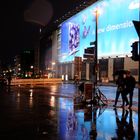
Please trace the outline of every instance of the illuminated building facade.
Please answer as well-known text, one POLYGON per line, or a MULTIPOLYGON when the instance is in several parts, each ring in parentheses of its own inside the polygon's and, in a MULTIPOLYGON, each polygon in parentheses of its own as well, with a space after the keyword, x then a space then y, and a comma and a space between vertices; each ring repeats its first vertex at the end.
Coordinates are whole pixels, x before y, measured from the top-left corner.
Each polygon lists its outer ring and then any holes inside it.
POLYGON ((113 74, 115 70, 124 69, 130 70, 135 77, 138 78, 138 62, 133 61, 131 58, 131 45, 134 41, 138 41, 138 36, 132 21, 134 20, 139 21, 139 0, 101 0, 94 3, 89 6, 61 23, 58 27, 58 29, 54 31, 51 35, 52 47, 52 61, 56 63, 55 71, 57 77, 61 77, 63 75, 68 75, 68 79, 74 79, 74 75, 76 74, 75 69, 77 66, 74 61, 76 57, 80 57, 82 60, 82 64, 77 62, 80 68, 78 73, 81 79, 88 80, 92 79, 92 72, 93 66, 91 62, 87 60, 83 57, 84 51, 86 48, 90 47, 90 42, 95 41, 95 35, 96 23, 95 21, 96 17, 95 13, 96 9, 100 9, 101 12, 98 16, 98 68, 97 66, 98 72, 98 80, 105 81, 112 81, 113 79, 112 73, 113 74))

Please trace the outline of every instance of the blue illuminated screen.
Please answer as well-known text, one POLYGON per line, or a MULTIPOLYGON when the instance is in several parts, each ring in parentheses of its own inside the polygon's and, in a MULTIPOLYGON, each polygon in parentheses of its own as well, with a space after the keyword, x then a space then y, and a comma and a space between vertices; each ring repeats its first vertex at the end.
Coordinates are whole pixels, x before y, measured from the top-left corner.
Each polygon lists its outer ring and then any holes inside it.
POLYGON ((89 42, 94 42, 95 40, 95 35, 96 21, 98 21, 98 58, 103 57, 124 55, 128 55, 131 54, 131 43, 139 39, 132 21, 134 20, 138 20, 139 18, 139 0, 103 0, 98 2, 97 2, 80 12, 70 18, 61 24, 61 46, 58 53, 59 58, 59 62, 66 62, 73 61, 75 56, 83 57, 84 51, 85 48, 91 47, 89 42), (96 15, 95 13, 96 9, 99 9, 98 20, 96 20, 96 15))

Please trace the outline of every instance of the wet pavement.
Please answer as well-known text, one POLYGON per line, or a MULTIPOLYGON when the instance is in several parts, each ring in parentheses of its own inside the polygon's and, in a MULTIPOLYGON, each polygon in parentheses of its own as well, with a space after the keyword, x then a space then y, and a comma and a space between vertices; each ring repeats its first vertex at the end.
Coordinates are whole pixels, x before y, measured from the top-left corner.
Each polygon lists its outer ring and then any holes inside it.
MULTIPOLYGON (((33 87, 27 86, 19 87, 11 86, 9 89, 7 88, 0 91, 0 139, 5 140, 15 139, 18 140, 25 140, 29 139, 36 140, 95 140, 123 140, 127 139, 134 140, 138 140, 138 91, 139 90, 135 89, 132 109, 124 109, 119 107, 115 109, 112 106, 114 102, 116 87, 112 86, 99 86, 100 89, 108 99, 108 106, 94 106, 88 105, 82 106, 74 103, 74 98, 78 91, 76 86, 72 84, 66 83, 64 84, 50 84, 39 86, 33 87)), ((122 104, 121 103, 121 98, 119 98, 118 105, 122 104)))

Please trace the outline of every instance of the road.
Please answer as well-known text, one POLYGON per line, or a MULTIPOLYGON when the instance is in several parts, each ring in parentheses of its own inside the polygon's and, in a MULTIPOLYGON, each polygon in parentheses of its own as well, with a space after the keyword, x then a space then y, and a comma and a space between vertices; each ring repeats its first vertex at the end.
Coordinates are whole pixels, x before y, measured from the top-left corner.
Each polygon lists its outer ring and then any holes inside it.
MULTIPOLYGON (((27 139, 38 140, 89 140, 94 138, 98 140, 109 140, 113 139, 133 137, 134 140, 138 140, 138 113, 137 109, 138 97, 137 89, 135 89, 134 98, 134 104, 132 110, 119 108, 115 109, 111 106, 114 102, 115 94, 116 87, 110 86, 99 86, 100 89, 108 99, 108 106, 99 107, 91 106, 75 106, 73 98, 77 92, 77 88, 75 85, 67 83, 55 84, 49 84, 31 87, 29 86, 20 86, 22 87, 11 86, 8 90, 8 88, 1 90, 0 95, 0 139, 4 139, 8 140, 10 139, 23 140, 27 139), (128 133, 131 127, 131 133, 128 133)), ((121 104, 121 99, 119 99, 119 103, 121 104)))

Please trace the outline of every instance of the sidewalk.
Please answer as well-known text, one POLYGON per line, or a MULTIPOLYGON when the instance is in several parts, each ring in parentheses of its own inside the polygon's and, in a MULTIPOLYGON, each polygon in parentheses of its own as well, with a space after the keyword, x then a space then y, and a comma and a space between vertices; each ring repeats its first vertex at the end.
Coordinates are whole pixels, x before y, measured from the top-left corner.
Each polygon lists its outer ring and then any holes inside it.
MULTIPOLYGON (((117 89, 116 84, 112 83, 98 83, 98 86, 101 91, 106 97, 108 101, 108 107, 113 107, 114 101, 115 103, 116 89, 117 89)), ((137 86, 134 90, 133 99, 133 103, 132 110, 138 111, 138 89, 137 86)), ((69 85, 69 84, 74 87, 77 85, 72 84, 75 82, 71 81, 68 81, 63 83, 69 85)), ((119 106, 117 107, 121 106, 122 102, 121 95, 118 100, 117 106, 119 106)), ((80 81, 80 83, 81 83, 85 81, 80 81)), ((79 89, 76 89, 77 91, 74 92, 78 92, 78 90, 79 89)), ((129 100, 129 95, 127 96, 128 98, 129 100)), ((89 82, 87 81, 86 81, 87 83, 89 82)), ((78 88, 78 85, 77 86, 78 88)))
MULTIPOLYGON (((138 90, 136 87, 134 91, 133 105, 132 109, 118 107, 114 108, 113 105, 115 100, 116 92, 116 86, 114 85, 109 85, 111 86, 105 85, 100 85, 99 87, 100 89, 107 98, 108 100, 108 105, 104 106, 99 106, 97 107, 93 105, 94 106, 87 105, 81 106, 83 105, 74 104, 74 108, 75 109, 70 112, 69 112, 71 117, 69 119, 71 123, 71 127, 67 130, 65 131, 66 135, 67 136, 65 140, 82 140, 80 139, 87 140, 93 139, 100 140, 113 140, 120 139, 120 140, 124 139, 128 137, 134 140, 138 140, 138 90), (132 121, 132 128, 130 132, 129 132, 128 128, 124 125, 124 123, 128 124, 132 121), (73 119, 77 121, 73 122, 73 119), (76 125, 76 128, 72 127, 76 125)), ((63 84, 67 87, 67 92, 71 88, 71 93, 74 88, 71 87, 76 87, 76 85, 68 83, 63 84)), ((118 101, 118 106, 122 104, 121 96, 118 101)), ((77 93, 77 88, 75 88, 75 93, 77 93)))

